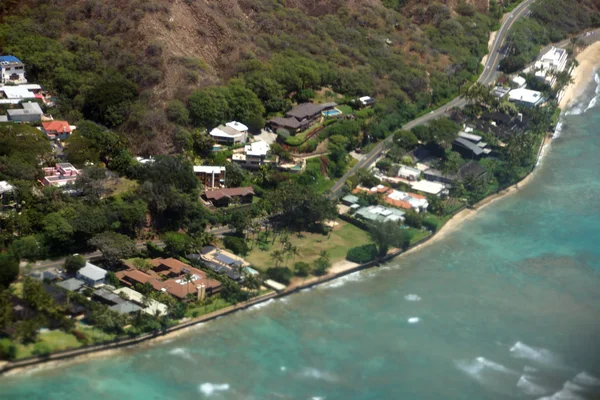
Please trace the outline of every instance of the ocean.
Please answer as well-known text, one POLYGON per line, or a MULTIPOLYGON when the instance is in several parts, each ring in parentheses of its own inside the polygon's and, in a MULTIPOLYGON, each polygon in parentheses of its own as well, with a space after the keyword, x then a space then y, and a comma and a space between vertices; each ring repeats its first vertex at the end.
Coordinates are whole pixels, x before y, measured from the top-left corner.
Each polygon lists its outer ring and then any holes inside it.
POLYGON ((595 82, 583 98, 562 116, 560 130, 530 183, 518 192, 494 202, 444 238, 422 250, 397 259, 384 266, 354 274, 313 289, 190 329, 186 334, 155 346, 126 350, 114 356, 0 379, 0 399, 13 399, 314 399, 567 399, 572 400, 600 398, 600 105, 594 105, 600 86, 595 82))

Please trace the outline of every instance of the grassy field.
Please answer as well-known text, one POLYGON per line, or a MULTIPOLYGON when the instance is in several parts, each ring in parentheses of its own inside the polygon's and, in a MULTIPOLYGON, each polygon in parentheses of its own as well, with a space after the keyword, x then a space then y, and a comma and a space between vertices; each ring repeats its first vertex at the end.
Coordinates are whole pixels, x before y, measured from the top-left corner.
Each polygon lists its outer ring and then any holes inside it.
POLYGON ((419 229, 412 228, 408 228, 409 230, 413 232, 413 236, 411 239, 411 245, 431 235, 431 232, 427 231, 423 231, 419 229))
POLYGON ((185 316, 190 318, 195 317, 201 316, 232 305, 232 304, 220 298, 216 298, 212 303, 207 305, 201 306, 190 307, 186 312, 185 316))
MULTIPOLYGON (((295 235, 290 235, 290 240, 292 244, 298 248, 300 255, 296 257, 296 261, 302 261, 310 263, 318 258, 321 251, 325 250, 329 253, 332 263, 345 259, 347 250, 352 247, 370 243, 370 240, 367 233, 351 224, 338 220, 339 224, 333 230, 330 236, 313 233, 304 233, 299 237, 295 235)), ((263 251, 256 247, 245 259, 254 265, 258 269, 265 270, 273 265, 270 255, 272 251, 280 248, 280 244, 277 239, 274 245, 270 246, 268 250, 263 251)), ((293 260, 289 260, 288 266, 292 266, 293 260)))
POLYGON ((348 105, 339 105, 337 108, 345 114, 351 114, 353 113, 353 109, 348 105))
MULTIPOLYGON (((40 333, 38 343, 41 342, 45 343, 49 351, 55 351, 80 347, 81 344, 74 335, 62 331, 57 330, 53 331, 48 331, 40 333)), ((34 355, 36 344, 29 344, 27 345, 17 344, 17 358, 25 358, 34 355)))

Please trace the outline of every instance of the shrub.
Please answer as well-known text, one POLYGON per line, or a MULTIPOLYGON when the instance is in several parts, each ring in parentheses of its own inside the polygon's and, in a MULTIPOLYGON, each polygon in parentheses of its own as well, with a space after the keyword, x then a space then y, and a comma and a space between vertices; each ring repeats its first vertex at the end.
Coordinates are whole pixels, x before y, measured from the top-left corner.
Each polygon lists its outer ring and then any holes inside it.
POLYGON ((248 255, 249 249, 245 241, 241 238, 233 236, 226 236, 223 241, 224 246, 235 254, 238 255, 243 256, 248 255))
POLYGON ((64 266, 66 270, 70 273, 74 274, 75 273, 80 269, 84 267, 86 263, 86 261, 84 257, 80 255, 72 255, 74 256, 69 256, 65 259, 64 266))
POLYGON ((305 262, 299 261, 294 264, 294 271, 295 275, 303 277, 305 277, 309 275, 311 271, 311 265, 305 262))
POLYGON ((291 270, 286 267, 272 267, 267 269, 266 273, 268 278, 284 284, 289 284, 291 279, 293 275, 291 270))
POLYGON ((423 226, 423 219, 422 215, 419 214, 414 211, 410 210, 405 215, 405 221, 406 225, 419 229, 423 226))
POLYGON ((34 350, 33 348, 32 354, 39 356, 45 356, 51 353, 52 350, 49 344, 45 342, 39 342, 34 345, 34 350))
POLYGON ((425 217, 423 221, 423 226, 429 230, 435 233, 439 229, 440 225, 440 223, 437 219, 430 217, 425 217))
POLYGON ((368 244, 366 245, 354 247, 348 250, 346 258, 347 260, 361 264, 366 263, 375 259, 377 255, 377 248, 375 244, 368 244))
POLYGON ((17 352, 16 345, 9 340, 11 339, 4 339, 0 340, 0 359, 9 360, 13 360, 16 358, 17 352))

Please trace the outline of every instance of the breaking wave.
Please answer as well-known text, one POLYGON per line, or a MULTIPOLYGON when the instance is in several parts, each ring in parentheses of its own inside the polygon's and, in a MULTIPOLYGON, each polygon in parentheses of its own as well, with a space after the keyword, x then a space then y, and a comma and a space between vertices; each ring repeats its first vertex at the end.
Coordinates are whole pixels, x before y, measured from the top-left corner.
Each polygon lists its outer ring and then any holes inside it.
POLYGON ((553 353, 546 349, 529 346, 519 341, 511 347, 510 351, 513 357, 521 359, 528 359, 537 363, 540 364, 551 367, 562 367, 560 359, 553 353))
POLYGON ((421 301, 422 298, 416 294, 409 294, 405 296, 404 295, 404 299, 408 301, 415 302, 421 301))
POLYGON ((516 386, 523 391, 524 394, 531 396, 539 396, 547 394, 548 390, 542 386, 531 381, 529 377, 525 376, 521 376, 516 386))
POLYGON ((267 300, 267 301, 259 303, 248 308, 248 310, 252 310, 259 309, 263 308, 275 302, 275 301, 276 300, 272 299, 267 300))
POLYGON ((420 320, 420 318, 416 317, 412 317, 408 319, 408 323, 413 324, 415 324, 419 322, 420 320))
POLYGON ((584 111, 585 112, 586 112, 592 108, 596 106, 597 102, 597 97, 593 97, 584 111))
POLYGON ((559 138, 562 131, 563 123, 562 121, 559 121, 556 126, 554 132, 552 136, 553 139, 559 138))
POLYGON ((181 358, 189 360, 193 360, 193 358, 187 349, 179 347, 173 349, 168 352, 168 354, 181 357, 181 358))
POLYGON ((218 392, 226 391, 230 389, 230 385, 226 383, 222 384, 204 383, 200 385, 199 386, 199 391, 205 395, 207 397, 209 397, 218 392))
POLYGON ((592 387, 600 386, 600 379, 597 378, 588 374, 587 372, 583 371, 575 376, 572 381, 577 384, 585 386, 592 387))
POLYGON ((309 378, 326 381, 327 382, 334 382, 338 381, 338 377, 329 372, 320 370, 315 368, 306 368, 302 370, 301 375, 302 377, 309 378))
POLYGON ((358 271, 353 273, 352 273, 339 278, 331 282, 324 285, 323 287, 328 288, 335 288, 340 287, 344 285, 349 282, 353 282, 358 281, 361 279, 360 272, 358 271))
POLYGON ((488 371, 492 371, 510 375, 516 375, 516 372, 513 371, 506 367, 501 364, 494 362, 483 357, 478 357, 472 360, 463 360, 455 361, 455 365, 461 370, 466 373, 473 378, 479 381, 483 381, 484 377, 484 372, 488 371))

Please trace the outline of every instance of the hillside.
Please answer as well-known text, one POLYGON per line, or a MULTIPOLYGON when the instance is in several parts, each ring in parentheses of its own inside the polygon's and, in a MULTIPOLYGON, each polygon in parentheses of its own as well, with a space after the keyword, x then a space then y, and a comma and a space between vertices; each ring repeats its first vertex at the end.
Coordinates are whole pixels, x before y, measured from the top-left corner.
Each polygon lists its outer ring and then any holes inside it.
MULTIPOLYGON (((324 86, 344 96, 371 95, 380 99, 376 121, 387 119, 380 130, 393 129, 426 109, 441 104, 457 94, 458 89, 478 74, 479 60, 487 50, 488 34, 503 11, 497 2, 485 0, 318 0, 221 0, 212 2, 187 0, 66 0, 52 4, 42 0, 11 1, 0 5, 0 53, 17 55, 26 63, 29 80, 43 84, 57 93, 59 108, 52 114, 74 121, 91 119, 125 135, 132 150, 139 154, 154 154, 176 151, 182 138, 189 138, 191 129, 219 122, 224 118, 236 118, 253 126, 260 126, 268 116, 284 111, 292 102, 310 99, 324 86), (184 110, 190 94, 201 88, 226 85, 234 76, 232 96, 247 102, 210 118, 194 116, 193 110, 184 110)), ((206 97, 219 98, 219 93, 208 91, 206 97)))

